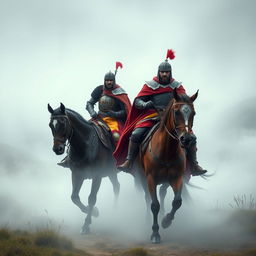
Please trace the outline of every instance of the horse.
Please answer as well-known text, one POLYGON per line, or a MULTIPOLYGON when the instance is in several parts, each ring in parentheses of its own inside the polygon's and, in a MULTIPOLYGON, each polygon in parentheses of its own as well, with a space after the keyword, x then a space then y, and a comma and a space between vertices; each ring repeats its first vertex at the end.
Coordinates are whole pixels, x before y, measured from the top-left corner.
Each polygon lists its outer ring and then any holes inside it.
POLYGON ((82 212, 87 214, 84 223, 82 227, 81 234, 86 234, 90 232, 90 225, 92 221, 92 216, 97 217, 98 215, 98 209, 95 207, 97 195, 101 184, 102 178, 108 176, 112 184, 116 201, 118 197, 120 189, 120 185, 117 177, 117 173, 112 155, 112 150, 103 145, 96 130, 95 125, 91 122, 86 120, 79 114, 73 110, 67 108, 61 103, 59 108, 53 110, 51 106, 48 103, 48 110, 51 114, 49 125, 51 129, 53 137, 53 151, 58 155, 64 154, 67 142, 69 145, 68 154, 70 165, 70 169, 72 173, 72 190, 71 201, 79 207, 82 212), (88 198, 88 206, 84 205, 80 200, 79 194, 82 184, 85 179, 92 179, 91 191, 88 198))
POLYGON ((186 154, 184 149, 184 145, 190 145, 192 129, 195 112, 193 103, 198 95, 198 90, 194 95, 190 97, 187 95, 178 95, 175 89, 173 92, 173 98, 165 109, 160 113, 160 123, 158 129, 155 131, 145 149, 141 151, 136 161, 138 171, 145 193, 145 197, 148 208, 151 200, 151 211, 153 215, 153 222, 151 238, 152 243, 161 243, 161 237, 159 233, 158 215, 160 208, 157 193, 157 186, 161 184, 160 193, 161 204, 163 204, 167 188, 170 184, 174 193, 174 198, 172 202, 172 210, 164 216, 161 223, 163 228, 166 228, 170 226, 174 218, 175 212, 182 206, 182 190, 184 182, 184 174, 187 167, 186 154))

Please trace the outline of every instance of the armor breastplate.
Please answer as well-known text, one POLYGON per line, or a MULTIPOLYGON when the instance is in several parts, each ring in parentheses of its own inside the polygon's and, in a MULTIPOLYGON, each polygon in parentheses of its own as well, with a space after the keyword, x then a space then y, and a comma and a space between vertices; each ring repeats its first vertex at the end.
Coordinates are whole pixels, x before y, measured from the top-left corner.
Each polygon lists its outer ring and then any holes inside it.
POLYGON ((100 111, 105 112, 112 110, 114 110, 115 103, 115 99, 106 95, 105 95, 101 96, 101 97, 99 101, 99 105, 98 106, 100 111))
POLYGON ((156 107, 166 107, 173 98, 173 93, 171 92, 167 92, 169 93, 163 93, 150 96, 153 98, 151 99, 156 107))

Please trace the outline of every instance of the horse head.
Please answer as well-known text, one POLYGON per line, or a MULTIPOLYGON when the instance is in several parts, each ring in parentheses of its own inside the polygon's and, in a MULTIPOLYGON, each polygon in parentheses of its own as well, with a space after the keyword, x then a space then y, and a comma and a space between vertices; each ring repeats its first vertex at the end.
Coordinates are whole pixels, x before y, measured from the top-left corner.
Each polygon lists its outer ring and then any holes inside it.
POLYGON ((173 94, 174 98, 171 104, 170 103, 169 111, 167 110, 169 113, 171 111, 172 118, 170 126, 174 129, 174 133, 176 138, 179 139, 180 143, 185 147, 189 147, 194 138, 192 130, 195 113, 196 115, 193 103, 196 99, 198 95, 198 91, 193 95, 189 97, 189 96, 185 94, 179 95, 176 90, 177 89, 174 89, 173 94))
POLYGON ((49 125, 51 129, 53 136, 53 141, 54 139, 53 146, 53 151, 58 155, 60 155, 64 153, 66 144, 69 139, 70 141, 72 134, 72 127, 69 118, 66 113, 66 109, 64 105, 64 104, 61 103, 59 108, 53 110, 49 103, 48 106, 48 110, 51 114, 50 122, 49 125))

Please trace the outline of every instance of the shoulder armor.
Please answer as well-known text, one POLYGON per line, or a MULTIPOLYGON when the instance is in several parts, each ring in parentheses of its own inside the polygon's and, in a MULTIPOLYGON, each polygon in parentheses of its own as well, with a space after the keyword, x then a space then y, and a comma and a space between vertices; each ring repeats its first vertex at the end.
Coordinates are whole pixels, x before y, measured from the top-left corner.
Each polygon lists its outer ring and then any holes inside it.
POLYGON ((112 91, 113 96, 114 95, 127 94, 123 88, 119 87, 120 88, 117 88, 113 90, 112 91))
POLYGON ((91 94, 91 97, 96 101, 98 101, 102 94, 103 89, 103 85, 100 85, 96 87, 91 94))
POLYGON ((182 82, 179 82, 175 80, 170 84, 169 85, 170 87, 174 89, 175 88, 179 88, 182 84, 182 82))
POLYGON ((182 83, 175 80, 171 83, 166 85, 163 85, 159 83, 154 80, 150 80, 152 81, 146 81, 146 85, 150 87, 151 89, 155 90, 159 88, 160 87, 164 88, 169 87, 173 88, 172 89, 180 87, 180 86, 182 83))

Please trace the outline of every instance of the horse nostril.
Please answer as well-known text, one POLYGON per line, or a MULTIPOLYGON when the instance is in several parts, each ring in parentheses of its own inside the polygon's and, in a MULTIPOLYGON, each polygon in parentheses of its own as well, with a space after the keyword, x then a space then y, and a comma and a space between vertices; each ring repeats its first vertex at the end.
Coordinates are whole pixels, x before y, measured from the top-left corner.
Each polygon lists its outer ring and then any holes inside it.
POLYGON ((61 154, 64 150, 64 146, 62 145, 60 145, 58 149, 61 154))
POLYGON ((181 142, 184 142, 185 141, 185 137, 183 136, 180 137, 181 142))

